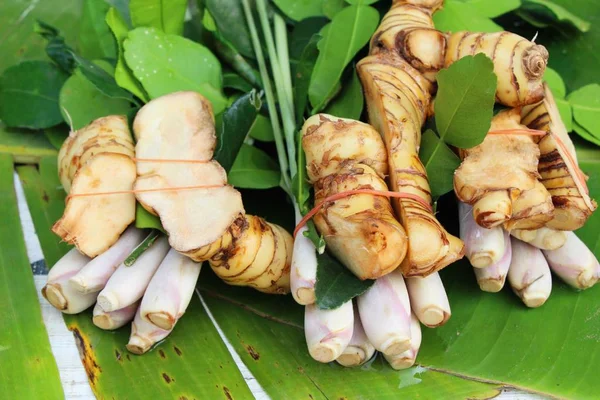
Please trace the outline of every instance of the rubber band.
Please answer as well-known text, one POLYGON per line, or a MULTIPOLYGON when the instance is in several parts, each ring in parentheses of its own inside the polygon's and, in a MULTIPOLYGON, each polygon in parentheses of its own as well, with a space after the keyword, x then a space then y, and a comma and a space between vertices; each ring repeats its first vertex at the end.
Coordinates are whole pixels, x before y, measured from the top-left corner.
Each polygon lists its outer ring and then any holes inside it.
POLYGON ((204 164, 209 163, 213 160, 196 160, 174 159, 161 159, 141 158, 131 157, 132 160, 138 162, 153 162, 180 163, 193 163, 204 164))
POLYGON ((544 136, 548 133, 546 131, 530 129, 526 128, 520 128, 516 129, 493 130, 492 130, 487 133, 492 135, 501 134, 515 134, 519 135, 540 136, 544 136))
MULTIPOLYGON (((587 186, 585 174, 581 170, 578 165, 575 161, 571 153, 562 140, 559 136, 553 133, 550 133, 555 140, 557 144, 563 151, 566 155, 569 160, 573 165, 575 169, 575 172, 581 181, 587 195, 589 195, 589 189, 587 186)), ((518 129, 498 130, 493 130, 488 132, 488 134, 521 134, 533 136, 546 136, 549 132, 541 130, 528 129, 522 128, 518 129)))
POLYGON ((370 189, 357 189, 355 190, 350 190, 338 193, 327 197, 320 203, 308 212, 296 226, 293 233, 293 237, 295 238, 298 232, 316 213, 320 211, 325 204, 331 202, 357 194, 369 194, 378 196, 382 196, 390 198, 402 198, 414 200, 424 206, 429 212, 433 212, 432 206, 420 197, 414 194, 389 191, 382 191, 370 189))
POLYGON ((73 197, 87 197, 107 195, 132 194, 138 193, 161 192, 175 191, 188 190, 203 189, 220 188, 226 185, 200 185, 198 186, 190 186, 178 187, 164 188, 146 189, 128 190, 105 192, 79 193, 75 194, 71 194, 67 195, 66 200, 68 200, 73 197))

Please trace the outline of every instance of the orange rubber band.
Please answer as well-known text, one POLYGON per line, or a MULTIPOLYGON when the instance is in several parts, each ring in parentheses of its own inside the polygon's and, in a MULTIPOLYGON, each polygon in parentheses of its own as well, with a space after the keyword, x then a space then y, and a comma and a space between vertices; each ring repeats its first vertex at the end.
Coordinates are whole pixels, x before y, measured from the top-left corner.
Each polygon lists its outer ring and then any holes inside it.
POLYGON ((226 185, 201 185, 197 186, 178 187, 164 188, 148 189, 128 190, 105 192, 99 192, 85 193, 71 194, 67 195, 66 200, 73 197, 86 197, 106 195, 131 194, 139 193, 158 192, 178 191, 183 190, 205 189, 216 188, 224 187, 226 185))
POLYGON ((500 134, 515 134, 519 135, 540 136, 544 136, 548 133, 546 131, 538 130, 524 128, 520 128, 518 129, 493 130, 489 131, 488 134, 493 134, 491 135, 500 134))
POLYGON ((202 164, 209 163, 213 160, 196 160, 174 159, 161 159, 141 158, 131 157, 132 160, 138 162, 153 162, 180 163, 197 163, 202 164))
POLYGON ((326 203, 334 201, 357 194, 369 194, 379 196, 384 196, 390 198, 402 198, 414 200, 424 206, 429 212, 433 212, 432 206, 420 197, 416 195, 408 193, 403 193, 388 191, 381 191, 370 189, 357 189, 355 190, 350 190, 338 193, 327 197, 306 214, 294 229, 293 236, 295 238, 299 230, 318 212, 319 212, 326 203))
MULTIPOLYGON (((586 192, 589 196, 589 189, 587 186, 585 174, 581 170, 578 165, 575 161, 571 153, 566 146, 560 137, 556 134, 550 133, 554 139, 559 147, 563 150, 569 160, 574 166, 576 170, 575 171, 579 178, 582 182, 586 192)), ((540 130, 528 129, 522 128, 524 129, 519 129, 497 130, 489 131, 488 134, 521 134, 533 136, 544 136, 548 134, 548 132, 540 130)))

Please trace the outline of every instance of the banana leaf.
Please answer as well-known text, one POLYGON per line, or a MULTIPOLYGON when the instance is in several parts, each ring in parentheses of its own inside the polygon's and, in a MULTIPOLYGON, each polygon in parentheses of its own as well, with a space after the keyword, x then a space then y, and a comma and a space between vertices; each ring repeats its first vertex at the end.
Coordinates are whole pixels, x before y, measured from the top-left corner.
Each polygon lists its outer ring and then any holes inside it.
POLYGON ((244 363, 256 378, 269 396, 274 399, 345 399, 368 398, 387 399, 410 398, 452 398, 487 399, 499 394, 501 386, 469 380, 417 366, 403 371, 394 371, 380 355, 361 367, 348 369, 334 363, 321 364, 311 358, 306 347, 303 328, 303 307, 296 304, 290 296, 278 297, 257 293, 247 288, 226 287, 211 271, 204 270, 200 282, 203 296, 219 326, 244 363))
MULTIPOLYGON (((148 354, 141 356, 131 355, 125 348, 130 332, 129 325, 113 332, 101 330, 93 325, 91 310, 77 315, 64 315, 65 322, 75 337, 90 384, 95 395, 102 399, 148 398, 201 399, 225 398, 248 399, 253 398, 240 372, 198 298, 194 298, 187 311, 170 336, 148 354)), ((67 248, 59 244, 59 237, 46 234, 63 212, 65 195, 59 184, 55 157, 40 160, 39 171, 32 167, 20 167, 19 173, 26 190, 28 204, 36 230, 41 236, 41 245, 47 260, 52 261, 66 252, 67 248)))
POLYGON ((0 154, 0 203, 3 209, 3 219, 0 225, 0 239, 3 244, 0 248, 0 320, 2 324, 0 331, 0 385, 3 399, 60 399, 64 397, 57 366, 54 359, 43 320, 34 284, 32 271, 28 260, 13 183, 13 159, 8 155, 0 154))
MULTIPOLYGON (((499 387, 511 387, 546 395, 580 399, 595 398, 600 390, 600 380, 593 378, 600 368, 599 346, 600 318, 598 303, 600 286, 581 292, 576 291, 554 278, 553 294, 544 306, 538 309, 527 309, 507 286, 500 294, 481 293, 468 261, 460 261, 441 272, 451 303, 453 316, 445 326, 434 329, 423 328, 423 342, 417 362, 420 368, 425 368, 427 377, 416 387, 425 397, 456 398, 485 396, 499 387), (490 382, 496 385, 474 386, 472 381, 490 382)), ((275 299, 240 288, 229 288, 203 271, 201 287, 214 317, 244 362, 273 398, 279 398, 292 388, 286 386, 284 377, 293 377, 294 389, 301 393, 321 393, 328 397, 345 396, 351 398, 374 391, 381 394, 382 398, 405 395, 411 398, 411 387, 404 387, 387 374, 393 371, 379 362, 372 363, 379 369, 376 374, 371 370, 350 372, 336 365, 324 367, 311 360, 307 353, 302 330, 303 309, 289 299, 275 299), (251 327, 240 331, 240 325, 251 327)), ((591 177, 588 183, 591 196, 600 200, 600 148, 577 141, 578 157, 582 170, 591 177)), ((600 258, 600 213, 596 212, 577 233, 600 258)), ((453 195, 448 195, 441 201, 438 208, 443 225, 456 234, 458 229, 457 213, 453 195)), ((247 210, 269 217, 273 210, 250 201, 247 210)))
POLYGON ((48 227, 51 227, 55 221, 55 216, 52 210, 60 210, 64 207, 65 193, 61 186, 53 176, 48 176, 56 171, 56 157, 45 157, 40 160, 39 173, 37 168, 32 165, 18 166, 16 169, 23 187, 27 202, 29 206, 30 210, 35 210, 37 216, 33 220, 37 235, 43 250, 46 265, 51 266, 55 264, 71 247, 66 243, 58 240, 48 227))
POLYGON ((28 131, 30 130, 7 128, 0 120, 0 153, 6 153, 12 156, 15 163, 37 163, 42 157, 49 156, 55 156, 59 153, 42 132, 28 131))

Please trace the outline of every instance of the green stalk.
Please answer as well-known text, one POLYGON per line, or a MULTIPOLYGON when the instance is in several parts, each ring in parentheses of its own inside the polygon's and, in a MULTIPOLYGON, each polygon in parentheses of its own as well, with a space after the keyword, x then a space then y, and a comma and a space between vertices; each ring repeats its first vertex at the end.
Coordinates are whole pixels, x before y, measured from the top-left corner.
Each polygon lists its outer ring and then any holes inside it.
POLYGON ((271 120, 282 178, 282 187, 292 198, 291 189, 291 179, 288 173, 288 160, 285 150, 285 146, 280 124, 279 118, 275 104, 275 100, 264 57, 256 28, 255 22, 249 4, 249 0, 242 0, 242 3, 247 22, 249 28, 254 49, 259 68, 267 102, 269 114, 271 120))
POLYGON ((156 241, 159 236, 160 232, 157 230, 152 230, 149 234, 144 240, 144 241, 137 246, 124 261, 124 265, 128 267, 132 266, 137 260, 147 249, 151 247, 154 242, 156 241))
POLYGON ((260 77, 242 55, 230 45, 223 40, 219 35, 213 33, 214 45, 215 50, 224 61, 232 67, 232 69, 253 86, 258 89, 262 88, 262 85, 260 77))
POLYGON ((286 94, 286 100, 293 120, 295 121, 295 116, 293 104, 293 95, 291 74, 290 67, 286 25, 284 19, 279 14, 275 14, 274 18, 275 26, 275 36, 278 59, 282 74, 284 78, 283 83, 282 81, 283 88, 286 94))
MULTIPOLYGON (((287 149, 287 155, 290 160, 296 160, 294 135, 295 131, 295 120, 288 101, 286 101, 286 94, 282 84, 285 80, 277 55, 272 32, 267 13, 265 0, 257 0, 257 4, 260 20, 268 51, 276 89, 282 115, 282 119, 287 149)), ((291 176, 295 176, 297 169, 296 164, 291 161, 289 165, 291 176)))

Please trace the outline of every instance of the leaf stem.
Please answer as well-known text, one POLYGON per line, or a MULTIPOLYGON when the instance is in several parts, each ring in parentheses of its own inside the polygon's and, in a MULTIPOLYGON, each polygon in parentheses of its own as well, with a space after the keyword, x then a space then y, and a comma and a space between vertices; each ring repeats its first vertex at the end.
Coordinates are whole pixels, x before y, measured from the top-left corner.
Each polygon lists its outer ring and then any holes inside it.
POLYGON ((144 240, 144 241, 137 246, 130 254, 125 260, 123 264, 127 267, 132 266, 143 253, 152 246, 152 244, 156 241, 159 236, 160 232, 153 229, 149 234, 144 240))
MULTIPOLYGON (((282 120, 287 150, 287 156, 290 161, 289 167, 292 178, 296 173, 297 167, 294 161, 296 160, 295 153, 296 153, 294 137, 295 129, 295 121, 289 100, 286 100, 286 91, 283 86, 285 82, 285 75, 282 71, 282 66, 278 59, 272 32, 267 13, 265 0, 257 0, 256 2, 261 24, 267 47, 276 89, 282 116, 282 120)), ((285 30, 285 24, 283 24, 283 32, 280 33, 282 44, 285 43, 287 49, 287 33, 285 30)), ((287 51, 280 56, 285 60, 287 51)), ((280 24, 279 29, 282 29, 280 24)))
POLYGON ((293 121, 295 118, 293 104, 293 92, 289 58, 287 35, 287 30, 284 19, 279 14, 275 14, 274 18, 275 28, 275 36, 277 52, 279 63, 283 77, 284 90, 286 94, 286 99, 293 121))
POLYGON ((243 7, 251 37, 262 80, 270 118, 272 124, 275 141, 282 179, 282 187, 291 198, 291 180, 288 171, 288 161, 285 146, 278 114, 276 109, 275 100, 265 61, 255 23, 249 3, 249 0, 242 0, 243 7))

